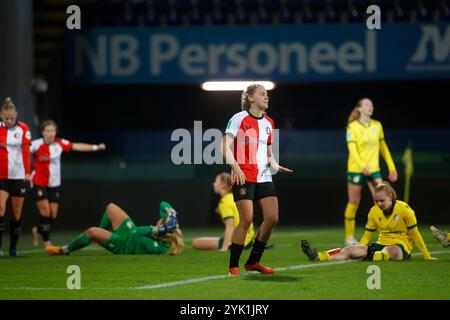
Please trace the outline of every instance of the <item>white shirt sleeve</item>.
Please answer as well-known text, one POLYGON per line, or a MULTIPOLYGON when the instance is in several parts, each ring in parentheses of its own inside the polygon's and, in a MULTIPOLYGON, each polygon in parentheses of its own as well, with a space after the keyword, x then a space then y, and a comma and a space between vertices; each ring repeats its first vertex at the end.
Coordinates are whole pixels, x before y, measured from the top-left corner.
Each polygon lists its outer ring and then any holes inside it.
POLYGON ((240 128, 243 117, 242 117, 241 113, 237 113, 230 119, 227 125, 225 132, 226 134, 230 134, 234 137, 236 137, 237 133, 240 128))
POLYGON ((33 140, 30 148, 30 152, 32 153, 35 153, 39 147, 39 145, 38 141, 35 140, 34 142, 33 140))

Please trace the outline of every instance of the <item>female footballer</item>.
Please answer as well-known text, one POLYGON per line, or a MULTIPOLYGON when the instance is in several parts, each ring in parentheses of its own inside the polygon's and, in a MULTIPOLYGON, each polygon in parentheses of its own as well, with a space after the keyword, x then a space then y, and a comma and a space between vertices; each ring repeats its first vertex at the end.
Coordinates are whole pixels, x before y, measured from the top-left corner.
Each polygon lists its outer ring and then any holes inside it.
POLYGON ((361 245, 353 245, 347 246, 342 249, 319 252, 312 248, 306 240, 302 240, 301 245, 303 251, 311 261, 320 261, 362 259, 371 261, 392 260, 409 260, 415 242, 423 256, 424 260, 435 260, 436 258, 431 257, 417 226, 417 220, 414 211, 404 202, 397 200, 397 196, 395 191, 389 183, 385 182, 381 182, 374 189, 374 199, 376 204, 372 207, 368 215, 368 220, 364 234, 360 241, 361 245), (379 237, 377 241, 370 243, 375 231, 379 231, 379 237))
MULTIPOLYGON (((226 251, 228 250, 232 240, 233 233, 239 222, 239 213, 233 198, 231 176, 229 173, 224 172, 216 176, 213 185, 214 192, 220 195, 221 199, 216 210, 225 226, 224 235, 221 237, 200 237, 193 240, 192 244, 193 248, 201 250, 213 250, 226 251)), ((253 243, 255 233, 253 224, 251 224, 247 232, 244 243, 244 248, 249 248, 253 243)))
POLYGON ((17 120, 18 112, 10 97, 4 99, 4 103, 0 111, 1 122, 0 123, 0 256, 3 255, 2 244, 2 237, 5 230, 5 225, 4 218, 7 200, 11 195, 12 212, 13 218, 9 225, 10 237, 9 256, 18 256, 17 244, 21 227, 21 221, 22 209, 27 185, 31 178, 30 155, 31 133, 28 126, 24 123, 17 120))
POLYGON ((93 241, 99 244, 114 254, 156 254, 170 252, 172 254, 181 254, 184 248, 184 244, 176 212, 171 212, 168 217, 167 221, 159 226, 149 226, 137 227, 127 213, 114 203, 109 203, 98 227, 91 227, 76 237, 65 246, 47 246, 46 250, 49 254, 56 255, 67 255, 75 251, 83 248, 87 246, 93 241))
POLYGON ((257 84, 252 84, 243 92, 241 102, 242 111, 234 115, 229 121, 221 145, 221 150, 227 164, 232 167, 231 178, 233 185, 232 189, 235 202, 239 212, 239 222, 234 231, 230 248, 229 274, 234 276, 239 275, 239 260, 243 250, 247 233, 253 221, 253 202, 258 202, 262 210, 263 220, 254 241, 251 253, 245 265, 246 271, 257 271, 263 274, 273 274, 274 270, 259 263, 267 243, 278 220, 278 200, 274 184, 273 185, 271 168, 276 172, 290 173, 294 171, 278 165, 274 158, 271 145, 273 137, 274 123, 272 119, 266 115, 269 98, 264 86, 257 84), (234 144, 233 151, 230 147, 234 144))
POLYGON ((61 179, 61 156, 63 152, 75 151, 84 152, 89 152, 105 150, 106 148, 105 144, 94 145, 82 143, 74 143, 70 141, 56 137, 57 131, 57 124, 51 120, 46 120, 41 125, 41 130, 42 138, 33 141, 31 147, 31 151, 34 155, 34 169, 32 182, 33 184, 32 191, 34 196, 35 202, 40 214, 40 218, 39 227, 32 227, 33 244, 36 248, 39 244, 39 238, 38 233, 41 234, 44 243, 44 247, 51 244, 50 239, 50 229, 51 225, 57 217, 59 204, 61 179))
POLYGON ((382 126, 380 122, 371 118, 374 110, 373 102, 367 98, 362 98, 357 104, 350 115, 348 122, 346 137, 349 153, 348 161, 347 178, 348 202, 345 211, 345 245, 354 245, 358 243, 354 237, 355 229, 355 218, 361 197, 362 187, 367 184, 373 197, 373 192, 374 186, 381 182, 382 178, 379 165, 379 154, 381 153, 386 162, 389 172, 389 179, 392 183, 397 181, 397 172, 387 145, 384 138, 384 134, 382 126))

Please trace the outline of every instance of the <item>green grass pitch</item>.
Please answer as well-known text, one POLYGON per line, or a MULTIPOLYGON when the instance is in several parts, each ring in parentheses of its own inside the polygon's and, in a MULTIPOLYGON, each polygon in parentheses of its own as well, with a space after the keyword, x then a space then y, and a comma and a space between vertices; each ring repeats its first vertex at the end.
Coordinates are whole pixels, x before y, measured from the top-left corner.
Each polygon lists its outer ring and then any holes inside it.
MULTIPOLYGON (((177 300, 188 299, 224 300, 233 299, 283 299, 287 300, 310 299, 450 299, 450 248, 444 248, 430 236, 427 226, 421 226, 420 230, 430 250, 439 261, 424 261, 415 247, 413 260, 408 262, 378 262, 381 272, 381 289, 367 289, 367 268, 374 262, 321 263, 308 261, 301 251, 299 243, 302 238, 306 238, 319 249, 329 249, 342 246, 343 230, 335 227, 307 228, 277 228, 270 242, 276 247, 265 252, 262 262, 278 269, 275 275, 269 276, 243 272, 239 277, 227 277, 229 253, 198 251, 191 248, 191 240, 197 236, 220 235, 221 229, 196 229, 184 230, 186 249, 182 255, 115 256, 95 244, 69 256, 49 256, 42 250, 31 248, 31 237, 26 234, 20 239, 21 256, 17 258, 0 257, 0 299, 173 299, 177 300), (71 265, 78 265, 81 271, 81 290, 69 290, 65 284, 69 276, 66 269, 71 265)), ((52 239, 55 244, 65 244, 77 232, 53 232, 52 239)), ((245 250, 240 262, 242 267, 250 251, 245 250)), ((4 239, 4 248, 8 243, 8 239, 4 239)))

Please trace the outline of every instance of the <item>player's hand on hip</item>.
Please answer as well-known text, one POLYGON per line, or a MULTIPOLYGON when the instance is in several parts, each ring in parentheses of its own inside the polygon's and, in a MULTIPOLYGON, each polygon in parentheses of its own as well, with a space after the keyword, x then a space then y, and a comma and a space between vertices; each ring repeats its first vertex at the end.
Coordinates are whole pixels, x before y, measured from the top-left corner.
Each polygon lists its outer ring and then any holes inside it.
POLYGON ((30 174, 26 174, 28 175, 25 175, 25 181, 27 182, 31 182, 32 180, 32 176, 30 174))
POLYGON ((370 176, 371 174, 371 173, 368 167, 366 166, 367 167, 363 168, 362 173, 366 176, 370 176))
POLYGON ((393 181, 393 183, 397 181, 398 177, 397 171, 395 170, 394 170, 390 172, 388 178, 392 183, 393 181))

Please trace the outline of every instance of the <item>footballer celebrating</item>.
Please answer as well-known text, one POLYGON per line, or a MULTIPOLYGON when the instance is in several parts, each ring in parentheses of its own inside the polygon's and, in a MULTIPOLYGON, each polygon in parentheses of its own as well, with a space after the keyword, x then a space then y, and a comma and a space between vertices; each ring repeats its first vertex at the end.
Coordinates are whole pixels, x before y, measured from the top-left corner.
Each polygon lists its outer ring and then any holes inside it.
POLYGON ((371 118, 374 110, 372 100, 365 98, 358 101, 349 118, 348 123, 346 137, 349 153, 348 161, 347 180, 348 202, 345 211, 345 245, 354 245, 358 243, 354 237, 355 229, 355 218, 361 197, 362 187, 367 184, 373 196, 373 190, 376 185, 382 181, 379 163, 380 152, 386 162, 389 172, 389 179, 392 183, 397 181, 397 172, 389 150, 384 137, 383 127, 380 122, 371 118))
POLYGON ((21 228, 21 223, 22 209, 28 183, 31 178, 30 154, 31 134, 28 126, 24 123, 17 120, 18 113, 16 108, 9 96, 5 100, 0 112, 1 121, 0 124, 0 256, 3 255, 2 244, 2 237, 5 230, 5 223, 4 219, 7 201, 10 195, 13 218, 9 225, 10 237, 9 256, 18 256, 17 245, 21 228))
POLYGON ((229 121, 222 141, 221 150, 227 164, 231 166, 231 178, 233 185, 232 189, 235 202, 239 212, 239 222, 234 231, 230 248, 229 274, 233 276, 239 275, 239 260, 245 245, 245 240, 249 229, 253 222, 253 203, 257 201, 262 210, 263 220, 258 231, 249 257, 245 265, 246 271, 257 271, 263 274, 273 274, 274 270, 261 264, 260 261, 267 243, 278 220, 278 198, 272 179, 271 167, 275 172, 291 173, 292 170, 282 167, 275 161, 271 145, 273 137, 274 123, 272 119, 266 115, 269 99, 266 89, 262 85, 252 84, 246 88, 241 97, 241 105, 242 111, 234 115, 229 121))
POLYGON ((34 156, 34 169, 32 183, 33 185, 32 190, 35 202, 40 214, 40 219, 38 227, 32 227, 33 240, 33 244, 36 248, 39 244, 39 238, 38 234, 41 234, 43 240, 44 246, 51 245, 50 238, 50 229, 51 225, 57 217, 59 204, 61 179, 61 156, 63 152, 77 151, 80 152, 89 152, 105 150, 106 148, 105 144, 94 145, 82 143, 74 143, 70 141, 56 137, 57 131, 57 124, 51 120, 46 120, 41 125, 41 130, 42 138, 33 141, 31 147, 31 152, 34 156))
POLYGON ((426 246, 417 226, 417 220, 414 211, 404 202, 397 200, 397 196, 395 191, 389 183, 385 182, 381 182, 375 187, 374 192, 375 204, 371 209, 368 215, 368 221, 366 226, 366 230, 360 241, 361 245, 353 245, 345 247, 342 250, 338 249, 328 251, 318 252, 304 239, 301 243, 302 249, 311 261, 320 261, 362 259, 371 261, 392 260, 409 260, 415 243, 423 255, 424 260, 435 260, 430 254, 426 246), (375 242, 370 242, 375 231, 379 231, 379 239, 375 242))

